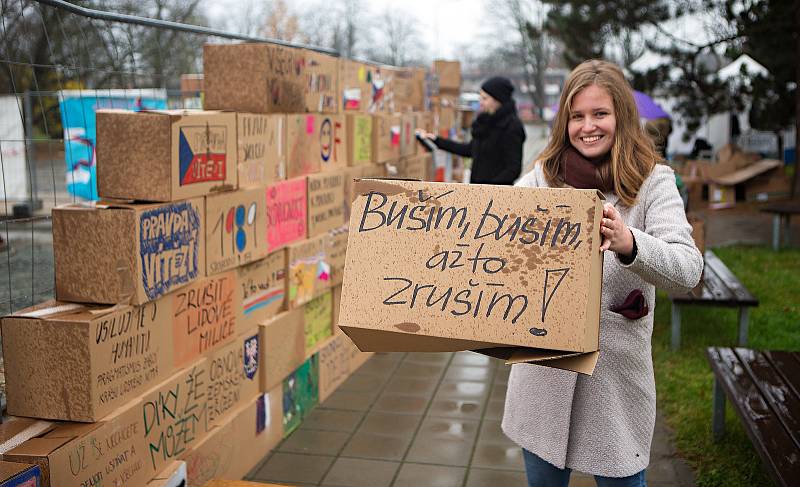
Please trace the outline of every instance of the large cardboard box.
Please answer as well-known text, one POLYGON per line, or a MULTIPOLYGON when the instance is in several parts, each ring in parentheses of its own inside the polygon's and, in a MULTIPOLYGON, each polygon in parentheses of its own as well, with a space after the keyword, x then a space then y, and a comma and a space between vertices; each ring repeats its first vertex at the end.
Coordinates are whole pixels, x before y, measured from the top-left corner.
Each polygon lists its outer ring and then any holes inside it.
POLYGON ((284 312, 271 319, 259 325, 260 341, 262 345, 260 360, 262 367, 261 391, 269 391, 281 384, 285 377, 302 364, 305 358, 304 318, 305 314, 303 308, 296 309, 284 312))
POLYGON ((401 131, 400 154, 401 157, 409 157, 414 155, 417 151, 418 141, 417 143, 415 135, 416 127, 416 118, 413 113, 406 113, 401 116, 401 131))
MULTIPOLYGON (((223 479, 239 479, 246 476, 282 439, 282 390, 278 387, 265 394, 260 395, 256 400, 242 407, 233 414, 231 418, 218 427, 204 440, 199 443, 183 457, 186 461, 188 472, 188 487, 201 487, 224 481, 223 479)), ((240 481, 228 480, 228 485, 247 484, 240 481)), ((265 484, 251 484, 260 487, 265 484)))
POLYGON ((281 182, 266 188, 267 200, 267 236, 270 253, 294 242, 305 239, 307 235, 307 184, 306 177, 302 177, 281 182))
POLYGON ((97 421, 167 377, 173 370, 173 362, 171 333, 172 313, 166 298, 141 306, 117 305, 106 307, 51 301, 23 310, 3 319, 2 329, 8 414, 49 419, 90 422, 97 421))
POLYGON ((47 422, 24 418, 14 418, 0 425, 0 444, 5 445, 1 455, 4 461, 37 464, 41 470, 41 487, 64 487, 98 485, 145 485, 155 473, 147 466, 148 456, 144 434, 139 401, 132 401, 100 421, 92 423, 47 422))
POLYGON ((255 113, 288 113, 305 111, 307 96, 307 81, 305 73, 305 55, 302 49, 286 47, 268 43, 243 43, 239 44, 204 44, 204 108, 209 109, 221 109, 255 113))
POLYGON ((424 68, 400 68, 395 70, 394 77, 394 95, 395 109, 401 112, 420 111, 424 111, 425 77, 425 72, 424 68))
POLYGON ((263 187, 211 195, 206 198, 205 214, 206 222, 205 228, 206 234, 206 275, 211 275, 231 269, 265 257, 269 251, 269 244, 266 233, 267 223, 267 198, 263 187))
POLYGON ((176 110, 152 110, 137 112, 125 110, 97 110, 97 174, 98 194, 103 198, 158 202, 174 201, 208 194, 212 192, 237 189, 237 157, 236 114, 219 112, 176 110))
POLYGON ((523 188, 383 180, 359 180, 351 219, 339 325, 363 351, 441 351, 476 350, 516 362, 536 361, 590 373, 597 359, 602 268, 598 231, 604 200, 600 192, 588 190, 523 188), (557 357, 569 362, 547 361, 557 357))
POLYGON ((350 360, 352 343, 345 334, 338 332, 329 340, 323 345, 319 351, 319 394, 320 402, 324 402, 347 378, 352 373, 350 360))
POLYGON ((21 463, 8 462, 0 461, 0 487, 40 487, 41 483, 41 470, 38 465, 21 463))
POLYGON ((330 281, 332 287, 341 285, 343 278, 347 245, 349 233, 349 227, 345 225, 330 232, 326 243, 327 247, 326 252, 327 257, 331 270, 331 277, 330 281))
POLYGON ((308 196, 308 238, 315 237, 326 233, 345 224, 344 204, 345 198, 345 170, 325 173, 307 176, 308 186, 307 192, 308 196))
POLYGON ((185 487, 187 480, 187 469, 186 462, 182 461, 173 461, 161 472, 154 477, 147 485, 147 487, 185 487))
POLYGON ((434 71, 438 76, 438 84, 440 92, 448 92, 459 91, 461 86, 461 71, 460 62, 456 61, 436 60, 434 62, 434 71))
POLYGON ((370 81, 372 67, 364 63, 347 59, 340 58, 339 79, 339 85, 341 96, 342 109, 347 112, 354 111, 367 112, 371 101, 372 89, 370 81))
POLYGON ((287 281, 286 277, 287 265, 285 248, 270 254, 265 258, 237 269, 237 291, 239 295, 236 301, 239 305, 238 324, 244 328, 257 325, 277 314, 285 308, 287 281))
POLYGON ((283 423, 284 437, 286 437, 296 429, 310 412, 319 402, 319 372, 318 355, 314 354, 283 380, 283 423))
POLYGON ((338 112, 338 81, 339 59, 333 56, 309 50, 304 50, 305 61, 306 93, 306 102, 305 107, 307 112, 319 112, 334 113, 338 112))
POLYGON ((232 342, 244 328, 237 325, 237 314, 240 307, 235 271, 231 271, 202 279, 176 292, 171 295, 172 337, 174 363, 176 367, 187 366, 204 355, 219 349, 232 342))
POLYGON ((287 145, 288 149, 287 171, 288 177, 292 178, 310 174, 344 168, 347 164, 347 145, 344 115, 330 114, 295 114, 287 116, 287 145))
POLYGON ((305 354, 307 356, 314 352, 319 345, 326 339, 332 335, 332 296, 331 291, 326 291, 325 293, 311 300, 303 306, 304 316, 305 354))
POLYGON ((373 162, 380 164, 398 159, 400 155, 401 127, 401 115, 378 114, 373 116, 373 162))
POLYGON ((286 178, 286 115, 278 114, 267 115, 263 114, 238 113, 237 118, 238 162, 238 187, 244 189, 269 185, 286 178))
POLYGON ((163 204, 129 204, 100 201, 92 205, 71 204, 52 209, 52 219, 56 290, 56 299, 64 301, 116 304, 141 304, 156 299, 205 275, 204 207, 203 200, 199 198, 185 201, 163 204))
POLYGON ((288 249, 288 305, 290 309, 300 306, 323 293, 330 288, 330 266, 327 259, 327 233, 323 235, 290 245, 288 249))
POLYGON ((253 401, 259 395, 260 377, 260 340, 257 327, 240 335, 232 342, 218 351, 203 358, 175 374, 167 381, 143 396, 136 409, 140 436, 144 441, 145 467, 153 474, 162 471, 173 460, 182 456, 210 434, 214 428, 222 424, 240 407, 253 401))
POLYGON ((350 166, 357 166, 366 165, 372 163, 372 141, 373 121, 372 116, 363 114, 345 114, 346 136, 346 144, 348 151, 347 164, 350 166))

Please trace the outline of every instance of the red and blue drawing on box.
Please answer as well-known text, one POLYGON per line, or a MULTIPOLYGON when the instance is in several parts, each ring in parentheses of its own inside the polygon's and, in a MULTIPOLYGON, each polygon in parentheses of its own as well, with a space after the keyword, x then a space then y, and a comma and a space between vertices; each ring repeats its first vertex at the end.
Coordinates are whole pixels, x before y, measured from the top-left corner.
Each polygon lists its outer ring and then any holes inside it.
POLYGON ((98 200, 95 151, 96 143, 96 120, 95 113, 96 109, 114 108, 138 111, 148 109, 167 109, 166 92, 162 90, 65 90, 59 92, 59 105, 64 135, 66 174, 66 186, 69 193, 75 196, 89 200, 98 200))
POLYGON ((222 126, 202 125, 204 126, 181 126, 179 133, 179 155, 180 185, 184 186, 199 183, 219 181, 225 182, 226 176, 226 164, 227 132, 226 127, 222 126))
POLYGON ((140 252, 142 268, 142 281, 145 292, 149 299, 153 300, 167 293, 176 287, 194 280, 198 275, 199 264, 198 250, 201 231, 199 212, 190 202, 180 202, 173 204, 162 206, 143 212, 140 218, 140 252))

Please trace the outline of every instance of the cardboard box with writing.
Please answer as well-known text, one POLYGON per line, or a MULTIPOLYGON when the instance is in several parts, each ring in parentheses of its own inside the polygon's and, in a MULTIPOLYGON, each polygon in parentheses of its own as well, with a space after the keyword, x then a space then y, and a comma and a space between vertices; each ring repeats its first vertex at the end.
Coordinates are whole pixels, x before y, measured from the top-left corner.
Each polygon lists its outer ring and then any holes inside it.
POLYGON ((267 43, 240 43, 238 44, 205 44, 203 53, 204 69, 204 108, 213 110, 220 109, 254 113, 288 113, 305 111, 307 96, 304 50, 267 43))
POLYGON ((267 202, 267 230, 268 248, 270 253, 307 237, 307 182, 305 176, 281 182, 266 188, 267 202))
POLYGON ((123 404, 137 397, 171 373, 173 364, 170 332, 172 315, 167 297, 141 306, 118 305, 106 307, 51 301, 23 310, 3 319, 2 328, 6 386, 7 412, 12 415, 59 420, 89 422, 98 421, 123 404))
POLYGON ((349 227, 346 225, 330 232, 326 243, 327 247, 326 252, 327 257, 331 270, 331 277, 330 281, 332 287, 341 285, 343 278, 347 245, 349 233, 349 227))
POLYGON ((311 175, 307 177, 308 185, 308 238, 315 237, 326 233, 345 224, 344 205, 345 171, 338 171, 311 175))
POLYGON ((147 485, 147 487, 185 487, 187 480, 187 471, 186 462, 182 461, 173 461, 161 472, 154 477, 147 485))
POLYGON ((438 76, 438 86, 440 92, 459 92, 461 85, 461 69, 459 61, 435 60, 434 63, 434 71, 438 76))
POLYGON ((286 179, 286 116, 281 114, 262 114, 240 113, 237 116, 238 176, 239 188, 244 189, 268 185, 286 179))
POLYGON ((406 113, 401 116, 401 140, 399 153, 401 157, 409 157, 416 154, 418 143, 415 136, 416 126, 416 118, 413 113, 406 113))
POLYGON ((261 391, 268 391, 280 386, 285 377, 302 364, 305 359, 304 314, 303 307, 281 313, 270 320, 259 325, 261 349, 260 362, 262 366, 262 376, 261 391))
POLYGON ((263 259, 237 269, 237 289, 238 297, 235 301, 239 304, 238 317, 238 325, 244 328, 254 326, 276 315, 285 308, 287 282, 286 277, 287 265, 285 248, 270 254, 263 259))
POLYGON ((347 167, 347 146, 344 115, 328 114, 295 114, 287 116, 287 173, 290 178, 347 167))
POLYGON ((317 112, 334 113, 338 112, 338 94, 339 58, 330 55, 309 50, 304 50, 305 61, 304 66, 306 81, 306 98, 305 109, 309 112, 317 112))
POLYGON ((52 210, 53 241, 56 285, 56 299, 64 301, 115 304, 141 304, 151 301, 194 281, 205 274, 204 204, 201 198, 162 204, 129 204, 101 201, 91 205, 74 204, 58 207, 52 210))
POLYGON ((11 462, 34 463, 41 469, 41 487, 53 487, 94 485, 145 485, 155 473, 147 467, 147 452, 138 401, 131 401, 100 421, 91 423, 55 422, 46 422, 25 418, 14 418, 0 425, 0 442, 8 447, 2 454, 2 460, 11 462))
POLYGON ((371 164, 373 159, 372 154, 372 141, 373 121, 372 116, 364 114, 351 114, 349 113, 345 115, 346 135, 346 144, 348 151, 347 164, 350 166, 358 166, 371 164))
POLYGON ((347 59, 340 58, 339 71, 339 84, 340 98, 342 105, 342 110, 346 112, 367 112, 371 99, 372 89, 370 81, 372 67, 364 63, 347 59))
MULTIPOLYGON (((190 451, 183 456, 187 465, 189 487, 202 487, 218 481, 221 486, 226 481, 231 486, 248 483, 232 480, 224 481, 219 479, 238 479, 246 476, 282 439, 282 406, 280 387, 259 396, 256 400, 239 408, 230 418, 210 433, 207 438, 200 442, 190 451)), ((265 484, 252 484, 261 487, 265 484)))
POLYGON ((265 230, 267 226, 267 199, 263 187, 218 194, 206 197, 205 217, 206 243, 206 275, 211 275, 231 269, 265 257, 269 251, 269 244, 265 230))
POLYGON ((362 180, 357 183, 357 197, 351 217, 339 325, 363 351, 442 351, 475 350, 515 362, 535 362, 591 373, 597 358, 602 267, 598 229, 604 198, 598 191, 582 190, 500 187, 391 180, 362 180))
POLYGON ((332 295, 330 290, 326 292, 310 301, 303 306, 305 316, 304 317, 305 352, 307 356, 314 352, 320 344, 332 335, 332 295))
POLYGON ((425 89, 425 68, 400 68, 395 71, 394 80, 394 93, 395 109, 400 112, 421 111, 425 109, 424 103, 425 89))
POLYGON ((318 355, 314 354, 283 380, 283 422, 284 438, 294 431, 308 414, 319 402, 319 372, 318 355))
POLYGON ((235 271, 230 271, 202 279, 172 294, 171 298, 173 359, 176 368, 187 366, 204 355, 220 349, 233 341, 243 328, 237 324, 237 311, 240 306, 235 271))
POLYGON ((217 351, 202 358, 173 375, 170 379, 143 396, 136 409, 140 437, 144 439, 145 468, 151 472, 151 476, 163 470, 172 460, 179 459, 210 434, 212 430, 224 422, 240 407, 258 397, 261 380, 259 358, 260 338, 256 327, 241 334, 232 342, 217 351))
POLYGON ((401 119, 400 115, 377 114, 373 116, 373 162, 378 164, 384 163, 398 159, 400 155, 401 127, 401 119))
POLYGON ((0 487, 40 487, 41 483, 41 470, 38 465, 21 463, 8 462, 0 461, 0 487))
POLYGON ((288 308, 294 308, 303 305, 323 293, 330 288, 330 265, 327 259, 327 233, 316 237, 288 246, 288 308))
POLYGON ((237 157, 236 114, 220 112, 179 110, 152 110, 136 112, 126 110, 111 109, 97 111, 97 176, 98 194, 103 198, 158 202, 174 201, 237 188, 237 157))
POLYGON ((352 372, 350 360, 352 343, 346 335, 340 332, 336 334, 322 346, 318 353, 319 357, 319 393, 320 401, 323 402, 343 383, 352 372))

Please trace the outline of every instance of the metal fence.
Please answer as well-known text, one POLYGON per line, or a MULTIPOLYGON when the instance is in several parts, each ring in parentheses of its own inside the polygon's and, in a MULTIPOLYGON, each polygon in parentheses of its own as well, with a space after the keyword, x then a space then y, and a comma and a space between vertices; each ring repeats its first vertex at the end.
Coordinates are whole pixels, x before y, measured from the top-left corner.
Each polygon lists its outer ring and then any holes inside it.
MULTIPOLYGON (((113 13, 89 9, 59 0, 0 0, 2 40, 0 47, 0 174, 3 204, 0 208, 0 314, 6 314, 54 296, 54 273, 50 210, 55 206, 93 196, 84 181, 94 171, 94 107, 153 108, 198 108, 201 104, 198 92, 191 88, 181 90, 181 74, 202 73, 202 45, 206 42, 225 42, 236 40, 288 44, 281 41, 220 31, 192 24, 195 18, 188 7, 198 2, 172 2, 175 10, 162 12, 163 16, 182 19, 181 23, 131 15, 135 11, 142 11, 141 2, 112 1, 97 2, 120 13, 113 13)), ((328 49, 310 48, 334 54, 328 49)))

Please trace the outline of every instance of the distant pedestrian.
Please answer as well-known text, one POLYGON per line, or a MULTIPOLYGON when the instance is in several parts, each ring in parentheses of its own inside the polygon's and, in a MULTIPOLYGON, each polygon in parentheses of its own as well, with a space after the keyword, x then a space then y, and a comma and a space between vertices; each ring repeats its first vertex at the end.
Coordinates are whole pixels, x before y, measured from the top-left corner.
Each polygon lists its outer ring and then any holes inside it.
POLYGON ((436 136, 432 133, 420 133, 432 140, 438 148, 460 156, 472 158, 470 183, 481 184, 510 185, 520 176, 522 167, 522 150, 526 135, 522 124, 518 116, 515 102, 512 96, 514 88, 510 80, 504 77, 493 77, 481 84, 480 99, 480 111, 471 127, 472 140, 468 144, 436 136))

